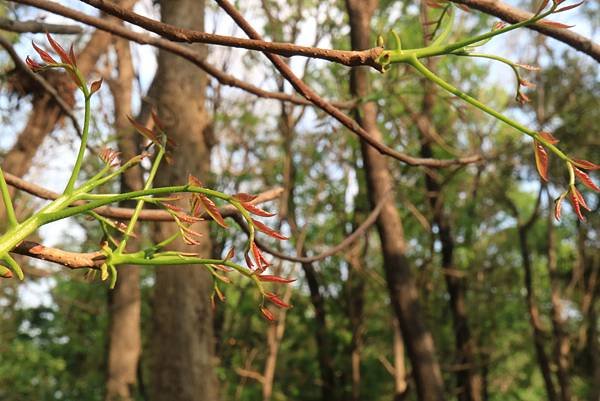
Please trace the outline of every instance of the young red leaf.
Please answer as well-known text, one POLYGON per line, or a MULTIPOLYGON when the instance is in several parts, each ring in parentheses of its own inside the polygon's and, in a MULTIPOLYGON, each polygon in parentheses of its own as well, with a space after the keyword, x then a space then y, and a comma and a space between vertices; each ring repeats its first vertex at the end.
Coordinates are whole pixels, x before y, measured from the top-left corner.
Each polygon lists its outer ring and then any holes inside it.
POLYGON ((257 197, 258 196, 245 193, 238 193, 232 196, 232 197, 237 200, 241 202, 250 202, 257 198, 257 197))
POLYGON ((549 2, 549 0, 543 0, 538 8, 536 12, 536 15, 540 13, 545 9, 549 2))
POLYGON ((278 232, 272 229, 261 222, 253 219, 251 219, 252 222, 255 227, 255 228, 264 233, 267 235, 280 240, 286 240, 289 239, 278 232))
POLYGON ((162 131, 164 131, 165 127, 165 126, 158 116, 155 110, 151 110, 151 112, 152 118, 156 126, 162 131))
POLYGON ((90 90, 90 94, 93 94, 97 92, 101 88, 103 81, 102 77, 101 79, 98 80, 93 82, 91 85, 90 90))
POLYGON ((600 165, 591 162, 586 160, 578 159, 572 159, 571 162, 576 166, 582 169, 587 170, 598 170, 600 169, 600 165))
POLYGON ((548 178, 547 171, 548 173, 548 156, 547 152, 540 142, 534 140, 534 152, 537 171, 542 179, 547 182, 548 178))
POLYGON ((250 243, 250 248, 253 254, 255 261, 257 265, 257 269, 261 272, 265 270, 270 264, 269 263, 264 257, 255 242, 250 243))
POLYGON ((590 189, 597 192, 600 192, 600 187, 592 181, 591 177, 586 173, 578 168, 574 167, 574 171, 576 175, 583 184, 590 189))
POLYGON ((564 195, 566 194, 562 194, 558 199, 556 199, 555 203, 554 212, 554 216, 557 221, 559 221, 561 220, 562 212, 562 203, 564 199, 564 195))
POLYGON ((562 23, 559 22, 546 20, 543 20, 538 22, 538 24, 547 26, 548 27, 556 29, 566 29, 574 27, 574 25, 569 25, 562 23))
POLYGON ((227 261, 232 259, 235 255, 235 250, 232 246, 232 248, 230 248, 224 260, 227 261))
POLYGON ((540 67, 527 64, 523 64, 517 63, 515 65, 521 68, 531 71, 539 71, 540 69, 540 67))
POLYGON ((242 202, 242 207, 252 214, 257 215, 263 217, 271 217, 275 215, 276 214, 268 212, 249 203, 246 203, 242 202))
POLYGON ((139 123, 130 116, 127 116, 130 122, 137 131, 145 137, 156 145, 161 146, 160 142, 154 133, 143 125, 139 123))
POLYGON ((574 195, 577 199, 577 201, 582 207, 588 211, 591 211, 590 207, 587 204, 584 197, 583 196, 579 190, 574 186, 572 187, 572 191, 574 195))
POLYGON ((69 51, 69 58, 71 59, 73 67, 77 67, 77 65, 76 56, 75 56, 73 44, 71 44, 69 51))
POLYGON ((33 71, 36 72, 44 68, 44 64, 40 64, 35 61, 28 56, 26 58, 26 63, 29 68, 33 71))
POLYGON ((566 11, 573 9, 582 5, 585 1, 581 1, 581 2, 566 6, 560 8, 554 11, 554 13, 558 13, 566 11))
POLYGON ((227 266, 219 264, 210 265, 218 270, 224 271, 225 272, 229 272, 233 271, 233 269, 227 266))
POLYGON ((540 137, 541 137, 549 143, 553 145, 559 143, 560 141, 556 138, 549 132, 544 131, 540 131, 539 133, 540 137))
POLYGON ((49 54, 49 53, 39 47, 34 43, 36 42, 32 42, 32 45, 38 54, 39 54, 43 61, 50 64, 57 64, 57 63, 49 54))
POLYGON ((249 269, 253 269, 254 268, 254 264, 252 262, 250 257, 248 253, 245 253, 244 256, 246 264, 249 269))
POLYGON ((225 302, 225 298, 226 299, 224 295, 221 291, 217 285, 215 285, 214 288, 215 292, 217 296, 221 302, 225 302))
POLYGON ((295 278, 291 279, 287 279, 282 277, 271 275, 259 275, 257 276, 260 281, 267 282, 271 282, 282 283, 287 284, 296 281, 296 279, 295 278))
POLYGON ((49 33, 46 34, 49 43, 57 54, 58 54, 63 64, 73 65, 73 63, 69 56, 65 50, 59 43, 55 41, 49 33))
POLYGON ((260 306, 260 310, 262 314, 267 320, 271 321, 275 321, 275 318, 272 312, 267 308, 263 306, 260 306))
POLYGON ((223 218, 214 202, 203 194, 198 194, 198 198, 204 207, 206 211, 211 217, 211 218, 221 226, 225 228, 228 228, 223 218))
POLYGON ((569 194, 569 199, 574 210, 576 214, 581 221, 585 221, 585 218, 582 213, 577 196, 572 192, 574 191, 570 191, 569 194))
POLYGON ((265 294, 268 300, 277 306, 283 308, 290 308, 291 306, 292 305, 288 304, 278 297, 276 294, 267 292, 265 294))
POLYGON ((193 186, 202 187, 203 185, 202 181, 201 181, 196 177, 190 174, 188 176, 188 184, 193 186))

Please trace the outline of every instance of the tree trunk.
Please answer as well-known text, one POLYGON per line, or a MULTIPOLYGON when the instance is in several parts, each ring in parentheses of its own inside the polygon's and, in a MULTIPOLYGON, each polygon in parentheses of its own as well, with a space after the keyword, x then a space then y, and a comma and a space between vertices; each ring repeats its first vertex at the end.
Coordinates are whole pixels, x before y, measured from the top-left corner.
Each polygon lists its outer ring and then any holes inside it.
MULTIPOLYGON (((140 330, 141 310, 141 300, 139 282, 140 270, 139 266, 118 266, 118 281, 114 290, 109 290, 109 321, 106 401, 126 401, 133 400, 135 395, 134 389, 137 382, 137 370, 141 349, 141 334, 140 330)), ((131 115, 132 87, 134 73, 129 46, 129 42, 123 39, 115 38, 114 47, 117 55, 118 75, 117 79, 108 83, 113 94, 115 113, 115 127, 118 137, 117 141, 122 160, 127 160, 138 153, 138 135, 132 128, 126 116, 131 115)), ((121 177, 121 191, 125 192, 142 189, 143 185, 141 170, 136 167, 126 171, 121 177)), ((135 248, 139 243, 135 238, 131 238, 128 244, 135 248)), ((135 202, 127 202, 121 206, 132 207, 135 202)))
POLYGON ((534 345, 536 352, 537 359, 543 378, 547 395, 549 401, 558 401, 558 397, 556 391, 552 378, 552 372, 549 359, 544 348, 544 334, 539 315, 539 311, 535 302, 535 297, 533 283, 532 267, 531 258, 527 236, 531 224, 525 225, 519 225, 518 230, 520 249, 523 263, 524 273, 524 282, 526 290, 526 298, 530 320, 533 332, 534 345))
MULTIPOLYGON (((377 226, 381 242, 384 261, 384 268, 392 305, 400 326, 406 345, 407 352, 412 365, 418 396, 421 401, 436 401, 444 399, 442 374, 437 360, 433 339, 425 324, 418 298, 418 291, 411 273, 409 262, 406 256, 406 247, 401 218, 396 208, 394 198, 389 196, 377 220, 377 226)), ((386 196, 394 184, 385 157, 363 141, 361 147, 365 165, 370 201, 373 208, 386 196)), ((352 48, 356 50, 365 49, 370 46, 370 32, 369 23, 373 12, 377 5, 377 1, 345 0, 350 18, 352 48)), ((382 136, 377 126, 377 114, 376 105, 372 102, 360 105, 357 121, 376 139, 381 140, 382 136)), ((369 92, 368 68, 361 67, 352 69, 351 78, 351 91, 353 96, 364 98, 369 92)))
MULTIPOLYGON (((450 303, 456 347, 456 363, 459 367, 456 373, 456 383, 459 401, 482 401, 482 379, 477 367, 474 342, 471 335, 468 323, 466 301, 466 285, 465 278, 457 274, 454 264, 454 241, 450 220, 444 211, 444 207, 442 187, 434 175, 426 172, 425 183, 429 202, 433 216, 433 222, 438 229, 438 237, 441 244, 441 263, 447 290, 450 298, 450 303)), ((413 116, 413 120, 423 136, 421 151, 421 157, 433 157, 430 138, 438 137, 437 131, 433 125, 431 115, 434 103, 432 88, 425 84, 426 92, 424 96, 422 111, 413 116)))
MULTIPOLYGON (((157 268, 153 302, 152 363, 151 400, 156 401, 191 401, 200 399, 208 401, 216 400, 218 396, 216 378, 214 372, 214 342, 211 310, 209 300, 212 289, 211 275, 201 266, 163 266, 157 268)), ((204 104, 205 100, 206 78, 205 74, 188 62, 164 51, 159 51, 156 94, 156 108, 169 136, 177 142, 178 146, 173 153, 173 164, 163 166, 158 172, 156 185, 169 185, 186 182, 187 173, 194 174, 202 180, 206 180, 210 166, 210 147, 205 134, 208 119, 204 104)), ((161 0, 161 21, 179 26, 199 30, 203 29, 204 13, 204 0, 161 0)), ((209 257, 211 252, 211 244, 208 224, 204 223, 194 229, 203 234, 200 245, 190 248, 180 240, 174 241, 172 248, 187 250, 209 257)), ((156 226, 155 239, 160 240, 174 233, 177 228, 172 224, 161 224, 156 226)), ((193 45, 200 50, 205 48, 199 45, 193 45)), ((186 207, 183 201, 180 206, 186 207)))

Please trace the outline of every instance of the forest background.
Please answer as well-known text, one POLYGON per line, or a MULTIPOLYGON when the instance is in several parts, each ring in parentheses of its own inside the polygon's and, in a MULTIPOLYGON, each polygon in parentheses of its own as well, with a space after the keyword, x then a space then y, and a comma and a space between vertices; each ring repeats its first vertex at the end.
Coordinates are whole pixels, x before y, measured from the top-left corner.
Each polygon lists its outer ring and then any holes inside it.
MULTIPOLYGON (((158 170, 157 184, 186 183, 189 172, 200 177, 206 186, 227 193, 270 193, 262 207, 277 215, 264 221, 290 238, 287 242, 258 237, 271 264, 269 274, 298 279, 290 284, 272 286, 290 309, 273 306, 261 314, 260 297, 251 281, 227 272, 212 276, 203 266, 120 267, 116 289, 109 289, 105 281, 85 279, 83 271, 20 256, 26 281, 0 280, 0 400, 445 400, 600 400, 600 225, 598 192, 582 191, 591 210, 581 222, 567 204, 560 222, 555 221, 554 199, 568 186, 569 176, 557 159, 551 157, 548 184, 539 179, 530 139, 445 92, 404 65, 394 65, 385 73, 302 57, 283 58, 305 83, 351 116, 377 140, 418 159, 451 160, 477 155, 479 160, 437 168, 384 157, 319 108, 303 100, 262 53, 229 47, 179 44, 201 55, 196 65, 175 55, 43 10, 45 1, 1 1, 0 36, 2 72, 0 149, 3 171, 59 193, 69 177, 79 142, 71 118, 81 121, 83 105, 62 71, 39 73, 46 85, 35 80, 20 61, 33 54, 31 39, 48 50, 46 31, 66 47, 73 41, 79 68, 90 81, 105 79, 93 102, 91 150, 110 146, 130 158, 144 147, 126 116, 146 124, 154 107, 177 146, 172 152, 173 163, 158 170), (215 70, 198 68, 205 59, 215 70)), ((458 87, 536 131, 550 131, 565 152, 580 159, 599 161, 600 81, 598 41, 600 3, 591 1, 550 19, 576 25, 568 31, 592 41, 577 50, 572 43, 553 39, 568 29, 551 27, 549 34, 523 28, 493 39, 480 50, 540 69, 520 72, 535 88, 517 84, 512 69, 494 60, 452 56, 427 59, 427 67, 458 87), (517 102, 515 87, 531 101, 517 102)), ((235 7, 266 40, 337 49, 372 49, 381 34, 387 46, 395 42, 391 30, 398 32, 406 49, 428 44, 445 2, 263 0, 236 2, 235 7)), ((120 0, 120 7, 181 27, 246 38, 226 12, 228 2, 120 0)), ((74 253, 96 252, 104 236, 95 221, 79 217, 45 226, 31 240, 74 253)), ((535 10, 539 1, 467 1, 469 12, 457 8, 452 40, 491 30, 502 11, 535 10)), ((221 259, 234 247, 241 264, 246 236, 233 215, 227 230, 213 223, 200 223, 197 252, 221 259)), ((145 36, 145 30, 76 0, 59 4, 145 36)), ((148 222, 133 242, 142 246, 174 232, 172 223, 148 222)), ((101 190, 115 192, 141 188, 147 163, 101 190)), ((17 190, 12 193, 18 216, 28 215, 44 201, 17 190)), ((83 173, 91 177, 102 167, 102 160, 89 151, 83 173)))

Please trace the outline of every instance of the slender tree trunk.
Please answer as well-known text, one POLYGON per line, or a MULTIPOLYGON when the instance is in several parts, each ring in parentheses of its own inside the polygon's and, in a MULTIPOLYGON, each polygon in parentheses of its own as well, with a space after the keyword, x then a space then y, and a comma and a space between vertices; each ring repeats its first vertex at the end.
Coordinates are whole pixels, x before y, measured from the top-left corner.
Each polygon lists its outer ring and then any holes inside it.
MULTIPOLYGON (((133 400, 135 395, 134 389, 137 382, 137 370, 141 349, 141 334, 140 330, 141 310, 141 302, 139 282, 140 266, 119 266, 118 271, 118 278, 116 287, 108 292, 109 298, 109 320, 107 378, 106 401, 126 401, 133 400)), ((118 144, 122 159, 126 160, 138 154, 138 134, 133 131, 126 117, 131 114, 132 88, 134 73, 128 41, 118 38, 114 38, 114 47, 117 55, 118 71, 118 79, 108 82, 113 94, 115 113, 115 127, 118 137, 118 144)), ((140 168, 133 168, 125 172, 121 177, 121 191, 125 192, 142 189, 143 183, 140 168)), ((130 242, 131 246, 136 247, 138 241, 133 237, 130 242)), ((122 205, 131 207, 133 203, 129 202, 122 205)))
POLYGON ((402 335, 399 325, 397 320, 394 320, 393 325, 394 336, 393 337, 394 371, 394 388, 395 390, 394 401, 403 401, 408 393, 408 386, 406 374, 407 374, 405 366, 405 352, 402 335))
POLYGON ((569 365, 570 343, 569 339, 565 331, 562 305, 560 291, 556 276, 557 272, 556 241, 556 236, 553 224, 553 214, 551 208, 548 217, 548 247, 547 262, 550 279, 551 295, 551 311, 554 339, 554 349, 553 356, 557 369, 556 373, 558 381, 562 401, 571 401, 571 392, 569 376, 569 365))
POLYGON ((549 401, 559 401, 553 381, 550 361, 546 353, 544 346, 544 334, 539 315, 539 311, 535 302, 531 257, 527 236, 531 224, 526 225, 519 225, 518 230, 519 241, 524 271, 524 282, 526 290, 526 298, 530 320, 533 332, 533 338, 538 364, 540 368, 544 382, 547 395, 549 401))
MULTIPOLYGON (((437 360, 433 339, 425 324, 418 298, 418 291, 411 273, 410 265, 406 255, 406 247, 401 218, 396 208, 393 197, 389 197, 377 220, 377 225, 382 247, 384 266, 391 302, 400 326, 412 366, 418 396, 421 401, 436 401, 444 399, 442 374, 437 360)), ((385 158, 363 141, 361 146, 366 172, 370 200, 373 207, 388 194, 394 184, 385 158)), ((352 48, 356 50, 365 49, 370 46, 370 20, 378 1, 370 0, 345 0, 350 18, 352 48)), ((377 114, 376 105, 372 102, 361 104, 357 120, 372 136, 380 141, 382 136, 377 126, 377 114)), ((362 67, 353 69, 351 75, 351 87, 352 95, 363 98, 369 93, 368 69, 362 67)))
MULTIPOLYGON (((209 300, 212 289, 212 280, 209 273, 200 266, 163 266, 157 268, 153 302, 152 363, 151 400, 156 401, 175 401, 216 400, 218 396, 216 378, 214 374, 214 342, 211 310, 209 300)), ((179 145, 173 152, 173 165, 163 165, 157 176, 156 185, 169 185, 186 182, 187 173, 194 174, 202 180, 206 180, 210 166, 210 147, 205 134, 208 119, 204 104, 206 84, 206 75, 189 62, 163 51, 159 51, 156 94, 156 107, 167 132, 179 145)), ((199 30, 203 29, 204 13, 204 0, 161 0, 161 21, 179 26, 199 30)), ((208 224, 200 224, 195 230, 202 233, 201 244, 192 248, 187 246, 180 240, 173 242, 173 248, 186 249, 208 257, 212 251, 208 224)), ((177 228, 172 224, 161 224, 156 226, 156 239, 162 239, 174 233, 177 228)), ((193 45, 200 50, 205 48, 199 45, 193 45)))
MULTIPOLYGON (((450 299, 450 308, 452 316, 457 357, 456 362, 459 367, 456 373, 458 396, 459 400, 466 401, 482 401, 482 379, 477 367, 474 342, 469 328, 466 301, 466 285, 465 278, 457 274, 454 264, 454 241, 450 220, 444 211, 442 188, 435 176, 426 172, 425 181, 429 202, 433 215, 433 222, 438 229, 438 235, 441 245, 441 262, 447 289, 450 299)), ((422 157, 433 157, 431 141, 426 138, 438 137, 437 131, 433 125, 431 118, 431 113, 434 101, 432 89, 425 85, 426 92, 423 101, 422 112, 412 118, 424 137, 421 152, 422 157)))

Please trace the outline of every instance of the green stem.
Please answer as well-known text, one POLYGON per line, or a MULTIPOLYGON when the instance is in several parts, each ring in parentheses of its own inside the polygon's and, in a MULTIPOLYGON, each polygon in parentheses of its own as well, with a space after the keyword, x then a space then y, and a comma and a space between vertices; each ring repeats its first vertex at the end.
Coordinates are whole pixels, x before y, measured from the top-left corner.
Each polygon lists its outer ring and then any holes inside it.
POLYGON ((88 140, 91 111, 91 96, 88 91, 87 87, 84 84, 81 88, 84 95, 84 122, 79 151, 68 183, 63 193, 68 194, 72 193, 81 168, 88 140))
MULTIPOLYGON (((145 201, 141 199, 137 201, 136 207, 127 227, 122 240, 119 246, 115 252, 120 254, 125 248, 126 244, 132 233, 136 224, 140 214, 144 206, 145 201)), ((153 182, 165 152, 164 148, 162 146, 158 148, 158 152, 151 168, 151 170, 144 186, 144 190, 148 190, 152 188, 153 182)))
POLYGON ((419 61, 416 56, 407 62, 411 65, 426 78, 454 95, 460 98, 486 113, 540 142, 560 158, 567 162, 571 159, 555 146, 539 135, 537 131, 532 130, 500 113, 471 96, 461 91, 444 80, 435 74, 419 61))
POLYGON ((6 211, 9 227, 12 228, 18 225, 18 223, 12 202, 9 191, 8 186, 5 179, 2 168, 0 168, 0 190, 2 198, 6 211))

